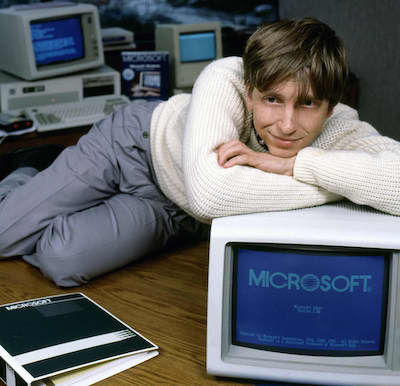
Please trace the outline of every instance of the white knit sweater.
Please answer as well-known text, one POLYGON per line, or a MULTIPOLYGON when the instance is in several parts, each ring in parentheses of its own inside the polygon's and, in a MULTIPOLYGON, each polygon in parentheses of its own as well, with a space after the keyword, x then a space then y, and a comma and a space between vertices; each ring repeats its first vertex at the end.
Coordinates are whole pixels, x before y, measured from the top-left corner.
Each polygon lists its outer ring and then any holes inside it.
POLYGON ((400 143, 390 138, 382 136, 369 124, 359 121, 356 111, 342 104, 336 106, 332 115, 326 122, 322 132, 312 145, 300 151, 296 158, 293 177, 269 173, 247 166, 222 167, 218 165, 216 148, 223 143, 238 138, 255 151, 266 152, 257 142, 251 122, 253 118, 246 108, 242 58, 230 57, 213 62, 200 74, 191 94, 177 95, 159 105, 153 113, 151 128, 151 145, 152 157, 157 177, 162 190, 167 197, 200 221, 209 222, 216 217, 256 212, 291 209, 319 205, 346 197, 355 203, 368 205, 385 212, 400 216, 400 143))

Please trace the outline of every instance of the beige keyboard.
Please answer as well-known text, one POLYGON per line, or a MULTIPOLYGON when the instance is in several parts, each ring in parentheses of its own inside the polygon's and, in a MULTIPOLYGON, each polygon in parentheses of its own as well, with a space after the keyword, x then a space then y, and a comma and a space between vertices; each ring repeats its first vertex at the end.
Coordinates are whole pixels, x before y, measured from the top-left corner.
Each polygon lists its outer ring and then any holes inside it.
POLYGON ((103 98, 60 104, 34 107, 26 110, 28 114, 33 120, 35 126, 39 132, 90 125, 104 118, 109 114, 117 110, 121 107, 129 103, 129 99, 125 96, 117 96, 115 97, 103 98))

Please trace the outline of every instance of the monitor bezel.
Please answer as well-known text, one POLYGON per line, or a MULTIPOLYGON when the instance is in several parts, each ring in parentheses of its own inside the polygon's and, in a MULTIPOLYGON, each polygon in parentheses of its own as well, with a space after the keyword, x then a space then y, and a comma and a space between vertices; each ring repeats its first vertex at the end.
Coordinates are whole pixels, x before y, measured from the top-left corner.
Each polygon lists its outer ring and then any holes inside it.
POLYGON ((104 55, 102 47, 101 30, 97 7, 91 4, 75 3, 66 3, 58 6, 51 3, 35 3, 28 6, 22 6, 17 8, 11 7, 0 10, 0 33, 3 37, 0 42, 1 49, 9 54, 4 56, 0 62, 1 70, 28 81, 66 75, 104 66, 104 55), (35 58, 31 28, 31 23, 67 18, 68 17, 80 17, 83 38, 84 56, 71 61, 46 64, 38 66, 35 58), (11 43, 9 39, 4 38, 8 34, 15 35, 15 41, 11 43))
POLYGON ((348 360, 351 360, 354 366, 358 368, 368 369, 372 367, 385 370, 391 361, 391 353, 393 349, 391 342, 388 337, 394 333, 390 323, 394 322, 390 315, 392 312, 392 298, 393 286, 392 275, 395 270, 395 275, 400 276, 399 253, 390 249, 383 249, 377 248, 330 245, 304 244, 287 244, 250 241, 230 241, 225 243, 224 248, 224 259, 220 263, 223 267, 221 310, 221 330, 220 353, 221 361, 230 364, 242 362, 247 364, 253 366, 257 363, 264 363, 273 366, 281 367, 290 366, 296 368, 301 362, 312 368, 318 369, 322 366, 334 367, 339 366, 346 366, 348 360), (334 356, 304 355, 261 350, 232 344, 232 295, 233 261, 233 250, 232 246, 236 244, 241 244, 276 245, 285 247, 291 245, 299 248, 303 247, 308 248, 354 248, 360 250, 375 250, 389 255, 389 276, 388 309, 386 327, 386 335, 384 339, 384 353, 380 355, 362 356, 334 356), (396 261, 393 261, 393 256, 396 252, 396 261))
POLYGON ((170 91, 173 95, 177 92, 187 91, 190 92, 198 76, 207 65, 212 62, 223 57, 221 23, 212 21, 205 23, 181 24, 156 24, 155 36, 156 50, 169 51, 169 59, 170 91), (211 60, 188 62, 181 63, 180 56, 180 49, 179 36, 182 34, 204 33, 202 32, 213 32, 215 37, 215 59, 211 60))
POLYGON ((228 244, 232 250, 232 275, 230 279, 231 285, 231 342, 232 346, 237 346, 269 352, 274 352, 286 354, 292 354, 304 356, 329 357, 355 357, 380 356, 384 354, 385 350, 385 341, 388 317, 389 276, 390 272, 390 252, 377 249, 369 248, 329 246, 282 244, 242 243, 233 242, 228 244), (382 297, 381 301, 380 340, 380 348, 374 351, 370 350, 366 351, 348 350, 344 351, 338 350, 321 350, 311 349, 305 350, 264 345, 248 344, 243 343, 235 339, 237 302, 236 297, 237 293, 235 285, 237 285, 237 262, 239 249, 255 250, 256 251, 278 252, 297 251, 303 255, 319 253, 327 255, 362 256, 373 256, 378 255, 383 257, 384 261, 382 297))

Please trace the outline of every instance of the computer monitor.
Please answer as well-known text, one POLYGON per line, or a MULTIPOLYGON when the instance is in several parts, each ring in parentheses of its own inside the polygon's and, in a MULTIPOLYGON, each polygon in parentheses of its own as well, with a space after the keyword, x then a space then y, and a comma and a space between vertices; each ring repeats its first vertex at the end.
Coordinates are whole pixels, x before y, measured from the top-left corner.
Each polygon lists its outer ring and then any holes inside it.
POLYGON ((344 202, 314 208, 226 217, 214 220, 211 229, 208 290, 207 372, 214 375, 257 380, 322 385, 400 385, 400 297, 398 289, 400 278, 400 218, 344 202))
POLYGON ((32 80, 58 76, 92 68, 100 67, 104 62, 99 19, 97 9, 94 5, 67 3, 48 2, 26 5, 14 6, 0 10, 0 69, 26 80, 32 80))
POLYGON ((156 25, 155 34, 155 44, 156 50, 165 51, 169 51, 170 66, 170 85, 172 90, 182 89, 183 91, 190 90, 193 86, 196 79, 204 67, 214 60, 222 57, 221 23, 217 22, 209 22, 211 23, 191 24, 160 24, 156 25))
POLYGON ((161 87, 161 72, 159 71, 144 71, 140 73, 139 86, 141 90, 150 91, 160 93, 161 87))

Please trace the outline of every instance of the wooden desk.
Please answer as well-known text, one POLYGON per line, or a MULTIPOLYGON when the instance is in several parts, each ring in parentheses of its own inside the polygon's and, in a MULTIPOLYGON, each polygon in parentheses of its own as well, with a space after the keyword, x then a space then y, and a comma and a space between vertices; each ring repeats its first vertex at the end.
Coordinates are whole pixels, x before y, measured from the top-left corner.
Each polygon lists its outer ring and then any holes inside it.
POLYGON ((194 386, 201 385, 230 386, 246 384, 250 382, 218 378, 206 374, 206 318, 207 296, 208 242, 200 242, 195 245, 180 245, 172 247, 167 250, 97 279, 84 286, 66 289, 59 288, 43 277, 40 271, 18 258, 9 259, 0 261, 0 304, 45 296, 73 292, 82 292, 107 309, 160 347, 160 355, 139 365, 98 383, 103 386, 134 385, 146 386, 165 385, 175 385, 194 386))
POLYGON ((91 126, 86 126, 84 127, 74 128, 43 132, 34 132, 16 136, 7 136, 0 144, 0 155, 11 152, 17 149, 22 148, 36 146, 43 144, 62 144, 66 146, 75 144, 81 136, 87 132, 91 126))

